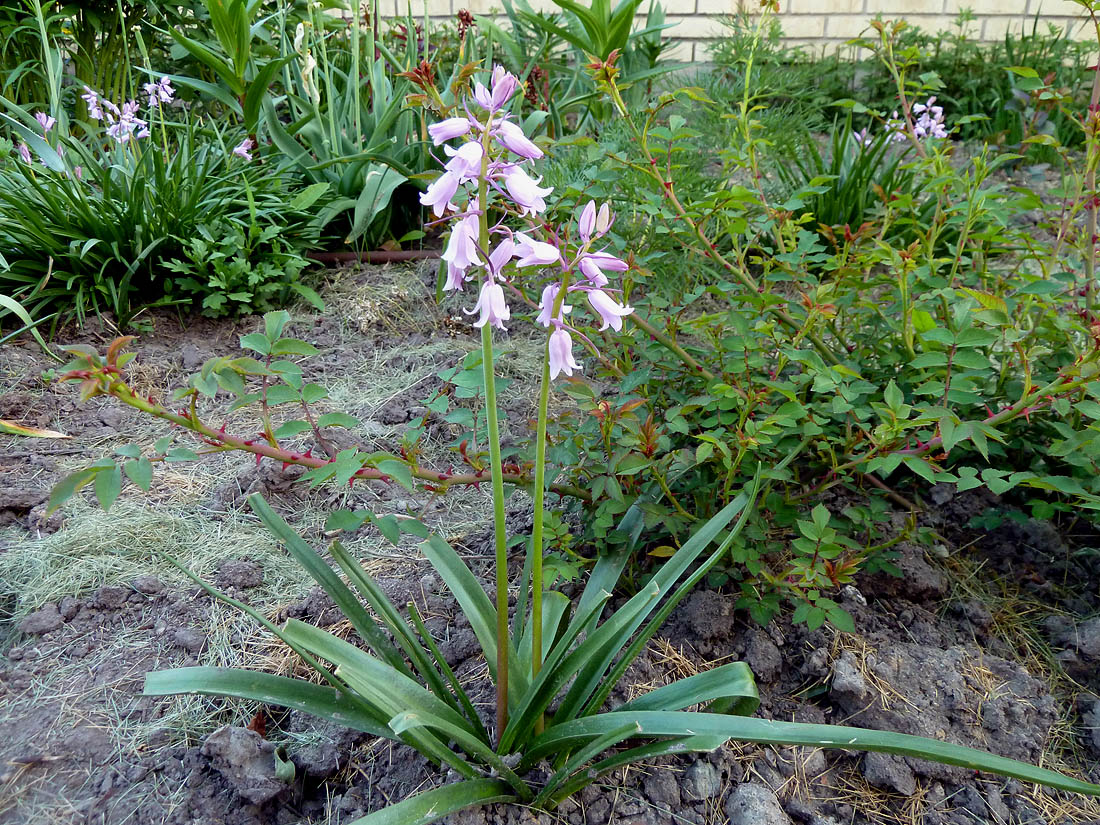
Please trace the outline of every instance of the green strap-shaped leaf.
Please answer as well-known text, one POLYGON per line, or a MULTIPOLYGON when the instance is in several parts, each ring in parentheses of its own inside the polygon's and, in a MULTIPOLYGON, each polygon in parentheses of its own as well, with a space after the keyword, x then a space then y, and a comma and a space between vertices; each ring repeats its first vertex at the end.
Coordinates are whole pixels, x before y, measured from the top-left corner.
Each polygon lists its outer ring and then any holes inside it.
POLYGON ((553 774, 536 798, 534 803, 535 807, 542 807, 553 795, 556 790, 579 770, 583 770, 590 761, 609 748, 628 738, 638 735, 640 728, 636 723, 630 723, 597 737, 581 748, 567 760, 563 767, 553 774))
POLYGON ((401 653, 386 636, 366 611, 354 593, 344 584, 336 573, 267 503, 260 494, 253 494, 248 497, 249 504, 272 533, 283 542, 288 551, 337 605, 359 634, 381 658, 397 671, 408 677, 412 676, 401 653))
POLYGON ((524 693, 508 723, 498 745, 499 750, 506 753, 514 750, 517 742, 522 742, 545 712, 550 703, 567 682, 580 672, 576 679, 589 678, 586 668, 593 667, 593 662, 604 662, 609 656, 608 651, 621 649, 624 630, 641 622, 639 616, 644 616, 658 600, 661 591, 651 581, 642 591, 630 600, 567 655, 560 646, 556 646, 533 682, 529 692, 524 693))
POLYGON ((507 783, 497 779, 475 779, 451 784, 419 794, 402 802, 353 821, 350 825, 427 825, 455 812, 471 807, 493 803, 516 801, 516 796, 507 783))
POLYGON ((630 665, 680 602, 725 554, 729 546, 745 525, 758 494, 761 481, 762 467, 758 466, 753 479, 741 494, 747 496, 748 504, 741 512, 738 520, 720 545, 679 585, 674 593, 662 603, 657 612, 641 631, 629 643, 598 689, 589 696, 583 708, 577 712, 574 705, 567 703, 571 698, 568 694, 559 711, 559 718, 563 720, 571 717, 562 713, 563 709, 572 715, 584 715, 598 711, 630 665))
POLYGON ((398 735, 419 727, 431 728, 442 733, 473 757, 490 767, 510 784, 523 801, 529 801, 532 796, 531 790, 487 743, 481 740, 464 727, 457 726, 431 714, 420 711, 406 711, 394 716, 389 723, 390 728, 398 735))
MULTIPOLYGON (((703 525, 688 541, 667 560, 650 582, 658 591, 658 599, 646 604, 646 610, 636 613, 631 621, 622 627, 613 643, 606 646, 584 664, 555 714, 558 718, 567 719, 579 714, 592 697, 608 667, 626 647, 627 655, 620 657, 620 664, 611 674, 615 683, 648 639, 643 636, 631 643, 631 638, 662 599, 666 601, 654 622, 647 626, 647 632, 650 636, 688 589, 683 586, 672 599, 665 599, 683 573, 698 557, 727 527, 735 517, 740 516, 738 527, 728 533, 726 543, 730 542, 745 522, 753 504, 759 480, 759 469, 756 478, 731 502, 703 525)), ((711 565, 725 550, 721 547, 707 560, 711 565)), ((614 684, 609 678, 600 692, 607 695, 614 684)), ((632 601, 644 594, 638 594, 632 601)))
MULTIPOLYGON (((420 549, 455 597, 462 609, 480 643, 491 674, 496 677, 497 648, 496 629, 496 610, 480 583, 450 545, 439 536, 432 535, 420 545, 420 549)), ((518 660, 514 650, 509 650, 509 698, 511 707, 526 692, 530 683, 527 673, 518 660)))
POLYGON ((713 712, 730 713, 734 715, 751 715, 759 706, 759 696, 751 670, 744 662, 734 662, 679 680, 650 692, 617 708, 617 712, 660 711, 678 711, 703 702, 716 702, 708 711, 713 712))
POLYGON ((690 737, 667 739, 624 750, 591 765, 587 770, 575 774, 560 787, 552 796, 549 802, 551 808, 593 782, 603 775, 625 765, 635 765, 648 759, 669 755, 702 752, 713 752, 719 748, 727 741, 727 737, 715 736, 694 736, 690 737))
POLYGON ((334 559, 368 604, 386 625, 421 677, 437 696, 449 702, 458 710, 458 706, 445 685, 441 676, 415 634, 390 600, 372 578, 365 573, 361 567, 338 541, 334 541, 329 549, 334 559))
MULTIPOLYGON (((346 682, 351 689, 392 718, 399 713, 410 709, 438 716, 462 728, 468 724, 456 711, 418 683, 362 650, 318 628, 290 619, 283 630, 286 639, 315 655, 337 665, 335 675, 346 682)), ((403 739, 427 757, 449 765, 467 779, 477 775, 472 767, 429 731, 418 730, 407 733, 403 739)))
POLYGON ((148 673, 145 680, 144 695, 159 696, 188 693, 215 696, 228 696, 296 709, 341 725, 376 736, 400 741, 388 725, 367 713, 346 696, 335 689, 298 679, 243 669, 215 667, 188 667, 148 673))
POLYGON ((533 741, 521 766, 535 763, 543 757, 566 750, 616 730, 629 723, 638 723, 641 736, 718 736, 727 739, 765 744, 794 745, 878 752, 925 759, 936 762, 996 774, 1090 796, 1100 796, 1100 786, 1072 778, 1056 772, 978 750, 922 737, 852 727, 788 722, 706 713, 648 711, 623 713, 615 712, 577 719, 550 727, 533 741))

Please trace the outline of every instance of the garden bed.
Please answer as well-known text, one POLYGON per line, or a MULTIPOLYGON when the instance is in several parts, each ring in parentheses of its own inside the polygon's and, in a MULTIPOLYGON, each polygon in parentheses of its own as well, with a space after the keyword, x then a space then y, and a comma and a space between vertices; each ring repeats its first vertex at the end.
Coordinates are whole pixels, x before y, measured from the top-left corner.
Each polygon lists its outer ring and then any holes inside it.
MULTIPOLYGON (((244 493, 259 491, 315 546, 322 545, 324 513, 343 505, 398 510, 426 505, 384 489, 340 492, 293 483, 298 471, 224 455, 158 470, 148 497, 126 489, 108 515, 81 499, 44 519, 45 496, 59 478, 129 442, 148 445, 166 431, 106 398, 78 404, 75 389, 40 378, 52 364, 29 340, 0 350, 0 417, 65 431, 71 440, 0 439, 0 641, 0 823, 346 823, 442 780, 416 752, 275 708, 199 697, 141 697, 147 671, 194 664, 237 665, 290 673, 294 658, 252 622, 209 598, 155 553, 164 551, 272 617, 314 621, 340 636, 342 617, 244 507, 244 493), (297 767, 289 784, 275 779, 275 746, 297 767)), ((1100 780, 1099 630, 1098 557, 1079 524, 1005 520, 984 530, 966 524, 998 503, 986 490, 961 493, 940 485, 919 518, 943 538, 932 551, 903 542, 899 562, 905 577, 862 576, 837 598, 855 620, 855 634, 776 621, 762 629, 734 608, 735 594, 701 589, 683 603, 622 681, 627 695, 729 661, 746 660, 758 680, 764 718, 839 723, 925 735, 1100 780)), ((895 757, 803 749, 729 746, 704 757, 681 757, 617 772, 550 814, 493 806, 452 816, 451 822, 696 823, 1081 823, 1100 819, 1097 802, 953 768, 895 757)), ((477 341, 433 304, 434 271, 409 265, 333 271, 323 314, 296 312, 293 332, 322 350, 309 363, 330 389, 333 404, 364 422, 348 438, 393 447, 439 379, 477 341)), ((487 710, 492 685, 472 631, 413 544, 395 550, 365 529, 344 539, 395 602, 417 601, 446 658, 487 710)), ((155 333, 136 340, 132 383, 161 398, 207 358, 237 353, 237 335, 255 330, 258 320, 211 321, 151 315, 155 333)), ((422 519, 448 537, 487 583, 491 577, 489 493, 471 489, 428 501, 422 519)), ((534 344, 513 334, 499 369, 517 378, 505 403, 514 426, 527 426, 533 389, 518 368, 534 344)), ((114 332, 93 324, 61 339, 104 346, 114 332)), ((511 518, 524 530, 530 513, 517 498, 511 518)))

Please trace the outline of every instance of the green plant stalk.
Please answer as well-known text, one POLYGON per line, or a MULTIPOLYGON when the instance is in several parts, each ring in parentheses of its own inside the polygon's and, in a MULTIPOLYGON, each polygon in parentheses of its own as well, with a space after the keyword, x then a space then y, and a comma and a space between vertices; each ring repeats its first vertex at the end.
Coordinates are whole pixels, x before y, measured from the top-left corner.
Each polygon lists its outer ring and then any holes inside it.
MULTIPOLYGON (((547 426, 550 383, 550 338, 554 331, 552 324, 548 329, 545 343, 536 432, 536 451, 534 467, 534 505, 531 550, 532 658, 532 680, 542 668, 543 608, 543 571, 544 549, 543 544, 545 509, 545 477, 547 426)), ((552 318, 558 317, 567 294, 570 274, 566 273, 557 292, 551 313, 552 318)))
POLYGON ((531 670, 532 680, 538 674, 542 666, 543 606, 543 581, 546 447, 550 376, 550 351, 549 338, 552 328, 548 331, 544 352, 536 431, 536 448, 534 468, 534 486, 533 491, 534 505, 531 546, 531 566, 532 651, 531 670))
MULTIPOLYGON (((506 520, 501 449, 494 366, 491 324, 483 323, 481 331, 482 355, 486 405, 487 439, 489 443, 494 525, 494 536, 497 626, 497 646, 496 723, 498 736, 504 731, 508 720, 508 654, 509 638, 508 615, 508 582, 506 520)), ((488 213, 488 177, 490 132, 488 125, 481 137, 483 153, 478 191, 479 221, 479 242, 482 254, 487 256, 489 244, 488 213)))

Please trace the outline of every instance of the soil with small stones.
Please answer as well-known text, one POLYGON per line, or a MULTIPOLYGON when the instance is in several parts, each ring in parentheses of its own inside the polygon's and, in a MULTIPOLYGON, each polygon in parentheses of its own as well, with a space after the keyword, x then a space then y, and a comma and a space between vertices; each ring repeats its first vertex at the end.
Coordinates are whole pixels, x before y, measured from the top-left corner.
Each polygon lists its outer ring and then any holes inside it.
MULTIPOLYGON (((1100 554, 1080 551, 1100 544, 1077 524, 1060 532, 1047 523, 1008 520, 987 532, 961 526, 998 502, 990 495, 936 488, 924 517, 984 581, 1010 580, 1018 603, 1046 607, 1033 639, 1048 652, 1055 679, 1038 671, 1021 641, 1004 629, 1021 618, 957 585, 963 575, 947 561, 914 545, 900 544, 898 563, 905 577, 863 576, 837 596, 856 621, 856 634, 806 629, 781 619, 762 629, 750 621, 729 592, 702 589, 687 597, 628 673, 609 704, 721 662, 748 662, 761 692, 760 718, 852 725, 926 736, 1036 763, 1053 753, 1077 756, 1076 775, 1100 782, 1100 592, 1100 554)), ((211 712, 229 709, 228 724, 194 742, 167 728, 133 746, 118 720, 154 725, 176 699, 141 696, 145 672, 207 662, 210 599, 201 589, 169 586, 149 574, 75 594, 27 613, 15 603, 0 604, 0 637, 10 639, 0 664, 0 823, 26 823, 43 798, 65 800, 66 822, 111 825, 269 825, 305 822, 345 823, 444 781, 415 751, 278 708, 257 709, 210 699, 211 712), (83 662, 61 691, 43 691, 52 672, 83 662), (276 751, 296 766, 290 781, 276 776, 276 751), (96 656, 123 636, 128 642, 125 656, 96 656)), ((1100 823, 1100 809, 1070 795, 1038 792, 1030 786, 910 758, 808 749, 729 745, 709 755, 671 758, 608 775, 550 814, 499 804, 450 816, 452 825, 732 823, 738 825, 873 823, 1100 823)), ((96 444, 108 439, 129 413, 104 398, 79 405, 71 388, 44 385, 39 374, 53 365, 26 341, 0 350, 0 367, 12 380, 0 401, 0 417, 72 434, 69 441, 0 440, 0 526, 32 532, 63 529, 63 516, 43 516, 47 491, 61 476, 62 457, 99 458, 96 444)), ((445 656, 470 689, 486 719, 491 716, 491 689, 473 632, 434 573, 381 579, 394 602, 418 601, 445 656)), ((161 366, 150 382, 175 381, 210 357, 235 354, 238 334, 257 328, 255 318, 233 323, 157 316, 157 333, 136 342, 140 362, 161 366)), ((244 490, 262 489, 290 519, 298 487, 277 469, 248 470, 218 494, 214 509, 239 506, 244 490)), ((369 329, 351 345, 321 316, 295 332, 319 346, 330 364, 353 360, 345 345, 368 351, 387 336, 369 329)), ((281 614, 344 633, 341 614, 320 590, 283 608, 281 614)), ((216 584, 238 596, 263 583, 263 573, 251 558, 226 557, 216 584)), ((371 411, 373 420, 388 425, 414 418, 417 391, 371 411)), ((463 542, 474 571, 488 582, 492 562, 488 536, 475 533, 463 542)), ((86 328, 79 338, 101 346, 111 335, 86 328)), ((526 515, 515 513, 515 528, 523 530, 526 515)))

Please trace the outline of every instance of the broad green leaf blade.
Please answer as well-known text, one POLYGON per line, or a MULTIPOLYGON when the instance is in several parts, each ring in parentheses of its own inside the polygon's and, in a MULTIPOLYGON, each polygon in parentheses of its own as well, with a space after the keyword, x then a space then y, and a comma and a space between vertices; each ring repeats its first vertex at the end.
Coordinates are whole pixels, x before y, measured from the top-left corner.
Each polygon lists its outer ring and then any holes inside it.
POLYGON ((288 551, 333 600, 352 624, 356 631, 371 647, 375 653, 402 674, 412 677, 401 653, 385 635, 349 588, 344 584, 336 573, 267 503, 260 494, 253 494, 248 497, 249 504, 272 533, 283 542, 288 551))
POLYGON ((651 711, 624 713, 614 712, 572 720, 549 728, 533 741, 525 756, 524 764, 532 764, 551 754, 570 749, 634 722, 640 726, 641 736, 720 736, 726 739, 764 744, 794 745, 878 752, 911 757, 987 772, 1090 796, 1100 796, 1100 786, 1072 778, 1056 772, 971 748, 911 735, 842 726, 787 722, 705 713, 651 711))
POLYGON ((420 794, 354 821, 349 825, 427 825, 455 812, 471 807, 498 802, 516 801, 516 796, 507 783, 497 779, 474 779, 451 784, 420 794))
POLYGON ((509 753, 517 742, 523 741, 567 682, 580 672, 586 673, 592 662, 604 662, 612 655, 607 652, 621 650, 623 630, 640 622, 659 598, 660 589, 651 581, 647 586, 595 630, 579 645, 566 656, 561 649, 555 649, 533 682, 529 692, 525 692, 500 739, 498 749, 509 753))
POLYGON ((48 501, 46 513, 47 516, 53 513, 65 502, 96 477, 98 470, 94 468, 86 468, 75 472, 67 476, 60 482, 52 488, 48 501))
POLYGON ((405 711, 394 716, 389 723, 390 728, 398 735, 419 727, 431 728, 445 734, 446 738, 452 740, 469 754, 491 768, 514 788, 517 794, 526 802, 532 795, 530 789, 489 745, 477 737, 464 727, 458 726, 423 711, 405 711))
POLYGON ((356 202, 351 232, 345 239, 345 243, 352 243, 368 229, 378 215, 389 205, 391 197, 395 189, 408 179, 388 166, 372 163, 367 166, 367 170, 362 190, 356 202))
MULTIPOLYGON (((588 700, 584 708, 578 712, 569 711, 575 715, 597 712, 629 666, 679 603, 726 553, 728 547, 745 526, 759 492, 762 474, 762 466, 758 466, 753 479, 737 498, 746 497, 747 503, 742 510, 735 525, 727 534, 723 541, 706 560, 702 563, 681 583, 673 594, 662 603, 656 614, 642 630, 629 643, 601 685, 588 700)), ((788 456, 793 457, 797 450, 788 456)))
MULTIPOLYGON (((463 611, 480 643, 491 674, 496 677, 497 644, 496 637, 496 610, 480 583, 450 545, 437 535, 433 535, 420 545, 420 549, 455 597, 463 611)), ((510 705, 514 706, 517 699, 528 690, 529 679, 513 650, 509 650, 509 661, 510 705)))
POLYGON ((184 693, 241 698, 296 709, 341 725, 376 736, 400 741, 388 725, 367 713, 338 690, 302 680, 255 671, 232 668, 210 667, 188 667, 148 673, 145 680, 144 695, 161 696, 184 693))
POLYGON ((421 677, 436 695, 448 702, 458 711, 458 706, 444 684, 441 676, 415 634, 390 600, 377 584, 350 555, 340 542, 334 541, 329 550, 337 563, 368 604, 386 625, 421 677))
MULTIPOLYGON (((723 531, 734 517, 740 516, 738 526, 729 532, 724 543, 728 544, 744 524, 753 504, 759 481, 759 468, 754 481, 718 513, 709 520, 678 550, 667 560, 650 582, 657 588, 658 598, 647 603, 645 610, 637 613, 629 623, 625 623, 613 642, 607 645, 595 656, 586 661, 556 712, 556 717, 567 719, 579 714, 592 697, 607 669, 626 647, 627 651, 599 693, 606 696, 647 640, 644 633, 631 644, 631 639, 652 611, 665 598, 658 619, 646 627, 650 636, 689 588, 683 586, 672 599, 665 599, 682 574, 723 531)), ((725 550, 721 546, 694 574, 700 578, 725 550)), ((644 594, 638 594, 632 601, 644 594)))
POLYGON ((744 662, 733 662, 674 682, 645 694, 637 699, 619 706, 616 710, 620 712, 633 711, 678 711, 693 705, 716 700, 721 709, 717 707, 707 708, 711 712, 723 712, 738 715, 751 715, 759 706, 759 696, 751 670, 744 662))
POLYGON ((640 727, 635 723, 631 723, 597 737, 576 751, 557 772, 553 774, 535 800, 535 807, 542 807, 562 785, 578 771, 584 769, 588 763, 609 748, 640 733, 640 727))
MULTIPOLYGON (((284 628, 283 633, 288 640, 306 649, 316 656, 337 665, 335 675, 346 682, 350 688, 391 718, 399 713, 410 709, 438 716, 459 727, 465 727, 467 723, 460 714, 417 682, 366 652, 316 627, 291 619, 284 628)), ((406 741, 426 756, 449 765, 465 778, 472 778, 476 774, 473 768, 428 731, 411 731, 406 741)))
POLYGON ((571 796, 606 773, 626 765, 635 765, 645 760, 662 756, 701 752, 712 752, 721 747, 728 739, 720 736, 693 736, 680 738, 667 739, 620 751, 606 759, 593 763, 586 771, 575 775, 563 784, 553 796, 550 804, 554 805, 571 796))
MULTIPOLYGON (((37 329, 37 325, 48 319, 32 320, 31 316, 21 304, 9 296, 0 294, 0 305, 17 316, 24 324, 24 329, 28 331, 44 352, 56 361, 63 362, 62 358, 51 351, 37 329)), ((24 330, 19 330, 14 334, 17 334, 24 330)))

